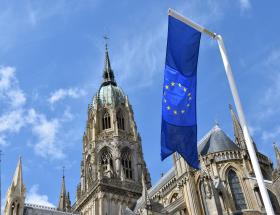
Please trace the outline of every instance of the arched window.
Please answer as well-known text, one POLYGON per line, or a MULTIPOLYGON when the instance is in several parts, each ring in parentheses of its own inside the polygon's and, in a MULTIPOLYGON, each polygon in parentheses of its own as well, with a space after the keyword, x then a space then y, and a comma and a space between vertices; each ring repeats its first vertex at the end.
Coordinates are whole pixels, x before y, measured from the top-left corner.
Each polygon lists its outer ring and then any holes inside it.
POLYGON ((131 179, 133 178, 132 175, 132 167, 131 154, 129 149, 124 149, 126 150, 123 150, 121 157, 122 166, 124 174, 127 179, 131 179))
POLYGON ((15 214, 14 213, 15 207, 15 203, 12 203, 11 210, 11 215, 15 214))
POLYGON ((200 183, 200 187, 201 199, 203 210, 205 215, 209 215, 209 213, 206 199, 207 197, 205 191, 204 183, 201 181, 200 183))
POLYGON ((102 123, 102 128, 103 130, 111 128, 111 123, 110 114, 106 111, 103 116, 102 123))
POLYGON ((101 160, 100 161, 102 168, 103 172, 104 172, 111 169, 112 171, 113 167, 113 163, 112 154, 108 151, 110 150, 106 149, 102 152, 101 156, 101 160))
POLYGON ((125 130, 124 118, 123 115, 121 111, 120 110, 117 114, 117 124, 119 129, 124 130, 125 130))
POLYGON ((236 210, 240 210, 248 208, 247 207, 245 199, 240 183, 239 179, 236 173, 236 172, 231 169, 228 173, 228 180, 229 184, 233 199, 235 204, 236 210))
POLYGON ((170 203, 172 203, 178 199, 178 193, 174 193, 171 198, 170 201, 170 203))

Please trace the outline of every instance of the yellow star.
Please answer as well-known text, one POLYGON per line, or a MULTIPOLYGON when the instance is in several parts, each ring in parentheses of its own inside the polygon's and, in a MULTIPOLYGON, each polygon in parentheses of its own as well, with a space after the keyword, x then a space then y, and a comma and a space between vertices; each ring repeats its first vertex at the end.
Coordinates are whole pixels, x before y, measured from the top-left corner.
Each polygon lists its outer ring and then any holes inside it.
POLYGON ((185 112, 185 110, 181 110, 181 113, 184 114, 185 112))
POLYGON ((191 93, 188 93, 189 98, 191 95, 191 93))
POLYGON ((173 82, 171 82, 171 85, 174 86, 176 84, 173 82))
POLYGON ((188 91, 187 90, 187 88, 184 88, 184 92, 188 91))
POLYGON ((167 106, 167 110, 170 110, 170 106, 167 106))
POLYGON ((182 86, 179 82, 178 85, 180 88, 182 86))
POLYGON ((176 116, 177 112, 175 109, 173 112, 176 116))
POLYGON ((190 107, 190 104, 187 104, 187 107, 190 107))
POLYGON ((170 87, 167 85, 164 87, 167 89, 170 87))

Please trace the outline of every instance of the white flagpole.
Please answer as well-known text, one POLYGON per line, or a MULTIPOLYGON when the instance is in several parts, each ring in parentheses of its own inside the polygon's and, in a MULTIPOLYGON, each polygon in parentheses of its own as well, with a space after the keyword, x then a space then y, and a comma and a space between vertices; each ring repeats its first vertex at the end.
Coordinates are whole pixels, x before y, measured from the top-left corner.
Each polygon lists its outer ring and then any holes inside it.
POLYGON ((216 37, 224 65, 226 73, 229 83, 238 115, 240 122, 241 126, 243 130, 245 140, 251 160, 256 177, 260 191, 260 192, 262 196, 266 211, 268 215, 274 215, 274 213, 269 196, 267 190, 265 186, 263 177, 259 164, 256 153, 247 125, 245 117, 239 96, 233 75, 230 63, 229 62, 224 44, 222 37, 218 34, 216 37))
POLYGON ((245 140, 253 167, 262 198, 264 203, 265 209, 268 215, 274 215, 274 211, 272 207, 270 199, 266 188, 264 182, 263 176, 260 168, 255 149, 252 142, 251 136, 250 136, 245 117, 239 96, 235 82, 230 64, 227 55, 223 40, 221 36, 216 34, 197 24, 183 16, 171 9, 169 9, 168 14, 178 19, 202 33, 204 33, 217 40, 222 58, 229 84, 236 108, 237 112, 244 135, 245 140))

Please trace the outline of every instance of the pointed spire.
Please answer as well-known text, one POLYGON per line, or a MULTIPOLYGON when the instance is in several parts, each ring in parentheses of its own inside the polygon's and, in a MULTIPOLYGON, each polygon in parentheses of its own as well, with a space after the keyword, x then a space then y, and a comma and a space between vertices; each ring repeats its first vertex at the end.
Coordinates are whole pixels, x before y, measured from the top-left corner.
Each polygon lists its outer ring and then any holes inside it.
POLYGON ((241 127, 240 123, 234 111, 233 110, 232 105, 229 105, 229 107, 232 119, 234 130, 235 141, 237 145, 244 149, 246 149, 245 139, 244 136, 243 131, 241 127))
POLYGON ((67 211, 67 204, 68 202, 66 188, 65 183, 64 168, 63 166, 63 173, 61 185, 61 189, 59 199, 58 210, 63 211, 67 211))
POLYGON ((276 168, 280 169, 280 151, 277 144, 275 143, 273 143, 274 148, 275 152, 275 156, 277 164, 277 167, 276 168))
POLYGON ((22 174, 22 162, 21 157, 20 157, 17 165, 13 179, 12 186, 16 188, 19 192, 19 194, 23 193, 24 191, 23 179, 22 174))
POLYGON ((22 214, 23 214, 23 209, 25 198, 25 187, 23 183, 22 168, 22 162, 21 157, 20 157, 14 174, 12 183, 8 190, 5 208, 4 211, 5 211, 4 214, 15 214, 15 208, 15 204, 17 204, 17 208, 18 212, 16 214, 22 214))
MULTIPOLYGON (((105 86, 111 84, 115 86, 117 85, 115 81, 113 70, 111 69, 111 65, 109 55, 107 42, 106 41, 105 48, 105 59, 104 64, 103 77, 103 81, 102 86, 105 86)), ((104 39, 109 39, 106 37, 104 37, 104 39)))

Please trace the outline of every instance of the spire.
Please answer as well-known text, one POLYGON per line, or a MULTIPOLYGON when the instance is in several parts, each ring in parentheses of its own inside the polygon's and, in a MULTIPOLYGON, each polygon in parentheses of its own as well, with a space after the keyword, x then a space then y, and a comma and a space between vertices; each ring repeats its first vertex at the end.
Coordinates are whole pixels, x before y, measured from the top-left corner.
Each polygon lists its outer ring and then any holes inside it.
POLYGON ((65 183, 64 168, 63 166, 63 173, 61 185, 60 197, 59 198, 58 210, 63 211, 68 211, 69 207, 70 207, 69 203, 71 204, 70 202, 69 193, 67 194, 69 195, 67 195, 65 183))
POLYGON ((232 119, 234 130, 235 141, 238 146, 244 149, 246 149, 245 139, 243 134, 243 130, 242 129, 239 121, 233 110, 232 105, 229 105, 229 107, 232 119))
POLYGON ((273 143, 274 148, 275 152, 276 161, 277 163, 277 167, 275 167, 280 169, 280 151, 277 144, 275 143, 273 143))
POLYGON ((23 183, 22 168, 22 162, 21 157, 20 157, 15 171, 11 185, 8 190, 7 195, 6 203, 4 211, 5 211, 4 214, 15 214, 19 215, 23 214, 23 210, 25 198, 25 187, 23 183), (17 208, 16 210, 19 212, 15 213, 15 204, 17 208))
MULTIPOLYGON (((109 55, 107 42, 106 41, 105 48, 105 59, 104 64, 103 77, 103 81, 102 86, 105 86, 111 84, 115 86, 117 85, 115 81, 113 70, 111 68, 110 60, 109 55)), ((106 40, 109 38, 105 37, 103 38, 106 40)))
POLYGON ((22 162, 21 157, 20 157, 17 165, 13 179, 12 186, 16 188, 15 189, 20 193, 17 194, 21 194, 24 193, 24 187, 22 173, 22 162))

